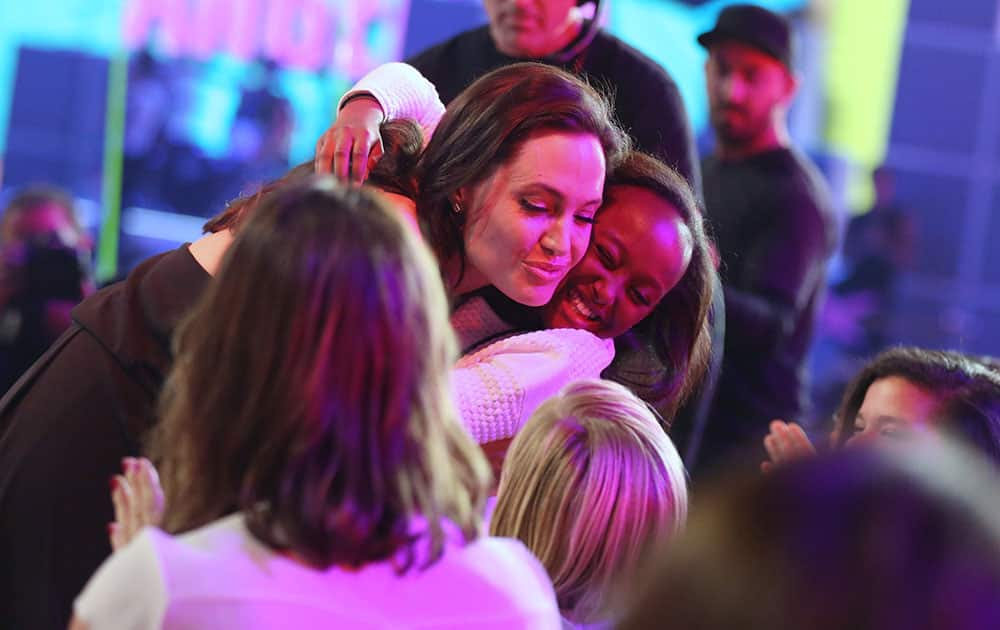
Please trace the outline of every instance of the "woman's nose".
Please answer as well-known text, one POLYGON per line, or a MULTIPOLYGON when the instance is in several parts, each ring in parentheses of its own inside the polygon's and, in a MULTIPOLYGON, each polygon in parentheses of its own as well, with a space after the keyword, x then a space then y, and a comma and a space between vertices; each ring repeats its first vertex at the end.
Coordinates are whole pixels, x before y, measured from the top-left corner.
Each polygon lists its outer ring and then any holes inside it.
POLYGON ((561 257, 569 255, 571 243, 570 231, 564 220, 556 220, 543 235, 540 244, 546 251, 550 255, 554 257, 561 257))

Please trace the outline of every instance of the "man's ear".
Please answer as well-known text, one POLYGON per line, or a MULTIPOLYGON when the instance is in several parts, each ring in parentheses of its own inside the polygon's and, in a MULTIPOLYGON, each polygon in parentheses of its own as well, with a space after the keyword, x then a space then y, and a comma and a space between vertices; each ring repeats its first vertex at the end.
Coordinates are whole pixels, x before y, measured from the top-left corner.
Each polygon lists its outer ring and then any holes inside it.
POLYGON ((790 71, 785 71, 785 85, 783 99, 786 104, 789 104, 794 98, 799 88, 799 80, 796 74, 790 71))

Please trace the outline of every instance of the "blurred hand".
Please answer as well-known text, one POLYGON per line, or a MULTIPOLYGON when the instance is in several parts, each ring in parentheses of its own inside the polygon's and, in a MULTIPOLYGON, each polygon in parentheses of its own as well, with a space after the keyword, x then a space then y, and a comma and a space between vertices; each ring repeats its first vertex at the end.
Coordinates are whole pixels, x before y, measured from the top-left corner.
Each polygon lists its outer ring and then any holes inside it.
POLYGON ((382 108, 374 97, 362 94, 352 97, 341 109, 332 125, 319 139, 316 146, 314 167, 317 173, 332 173, 342 180, 361 184, 367 176, 370 156, 382 154, 382 143, 379 128, 384 118, 382 108))
POLYGON ((764 439, 764 445, 770 459, 761 464, 761 472, 768 472, 775 467, 798 459, 816 455, 816 450, 803 430, 797 423, 789 423, 779 420, 773 420, 770 425, 770 432, 764 439))
POLYGON ((123 474, 112 477, 112 500, 114 505, 115 521, 109 525, 109 535, 112 547, 116 551, 125 546, 146 526, 159 526, 164 512, 164 495, 159 481, 157 472, 149 460, 142 458, 124 458, 122 464, 123 474))

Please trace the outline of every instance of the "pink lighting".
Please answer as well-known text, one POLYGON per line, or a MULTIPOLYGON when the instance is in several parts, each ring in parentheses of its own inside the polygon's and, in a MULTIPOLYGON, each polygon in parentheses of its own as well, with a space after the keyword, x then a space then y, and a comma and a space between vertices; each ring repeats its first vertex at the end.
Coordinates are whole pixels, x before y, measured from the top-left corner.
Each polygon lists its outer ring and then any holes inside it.
POLYGON ((130 49, 142 48, 153 40, 167 55, 205 60, 216 54, 223 53, 247 61, 262 57, 285 66, 314 71, 328 70, 351 77, 359 76, 372 67, 401 56, 410 0, 130 0, 125 7, 124 40, 130 49))

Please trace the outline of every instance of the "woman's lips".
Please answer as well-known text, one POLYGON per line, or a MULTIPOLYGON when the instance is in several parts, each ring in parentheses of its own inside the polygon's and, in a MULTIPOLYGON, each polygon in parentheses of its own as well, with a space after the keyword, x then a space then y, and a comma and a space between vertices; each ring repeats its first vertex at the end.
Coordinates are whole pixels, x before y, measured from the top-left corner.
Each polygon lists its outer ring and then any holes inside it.
POLYGON ((569 265, 552 263, 544 261, 523 261, 522 264, 528 273, 542 281, 547 282, 557 282, 563 278, 569 269, 569 265))

